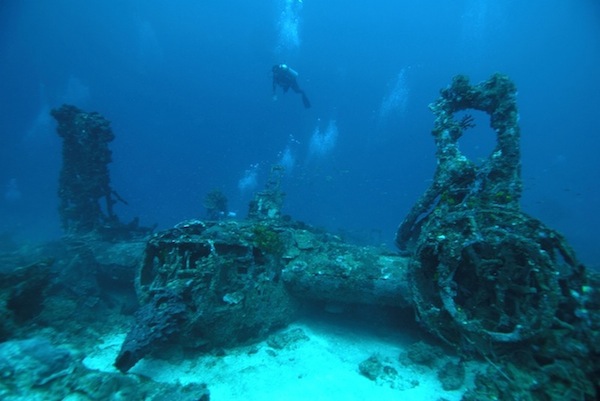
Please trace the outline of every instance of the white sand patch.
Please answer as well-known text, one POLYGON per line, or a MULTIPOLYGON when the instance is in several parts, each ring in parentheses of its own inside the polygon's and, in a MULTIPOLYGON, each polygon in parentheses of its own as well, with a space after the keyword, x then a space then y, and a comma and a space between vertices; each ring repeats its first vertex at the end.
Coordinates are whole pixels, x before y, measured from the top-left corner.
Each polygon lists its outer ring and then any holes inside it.
POLYGON ((126 337, 126 333, 116 333, 103 337, 101 343, 96 346, 96 350, 86 357, 82 362, 88 369, 106 372, 119 372, 113 365, 118 354, 121 346, 126 337))
MULTIPOLYGON (((408 340, 400 335, 376 335, 372 333, 349 331, 347 327, 340 327, 320 322, 307 321, 291 325, 285 331, 300 328, 310 338, 295 343, 288 348, 281 350, 272 348, 264 341, 253 346, 228 349, 225 356, 206 355, 198 356, 176 363, 157 359, 145 358, 132 368, 129 374, 136 374, 148 377, 155 381, 186 384, 191 382, 206 383, 211 393, 211 400, 218 401, 242 400, 249 401, 279 400, 294 401, 345 400, 349 401, 370 400, 395 400, 402 399, 436 401, 442 398, 449 401, 460 400, 464 390, 447 392, 443 390, 436 376, 436 372, 425 367, 400 364, 398 357, 414 340, 408 340), (359 373, 359 364, 375 353, 387 364, 397 370, 401 385, 393 389, 389 384, 373 382, 359 373)), ((110 372, 117 372, 113 365, 125 334, 116 334, 106 338, 83 362, 88 368, 110 372)), ((472 374, 468 374, 467 384, 472 383, 472 374)))

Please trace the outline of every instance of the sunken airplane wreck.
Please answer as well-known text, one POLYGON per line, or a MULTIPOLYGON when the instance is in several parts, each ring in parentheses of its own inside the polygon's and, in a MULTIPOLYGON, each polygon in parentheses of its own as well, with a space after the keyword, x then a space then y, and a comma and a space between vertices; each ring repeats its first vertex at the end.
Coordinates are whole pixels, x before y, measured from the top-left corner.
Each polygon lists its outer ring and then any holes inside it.
MULTIPOLYGON (((414 310, 420 326, 464 359, 481 359, 489 366, 477 374, 473 388, 464 393, 463 400, 525 399, 538 400, 595 400, 600 390, 600 277, 580 264, 568 243, 559 233, 521 211, 520 138, 515 84, 499 73, 473 86, 465 76, 457 76, 430 107, 435 116, 433 132, 438 162, 433 182, 401 223, 395 237, 400 253, 346 243, 336 236, 283 216, 282 167, 274 166, 265 189, 254 196, 246 219, 189 220, 152 235, 152 228, 140 227, 137 220, 123 225, 111 207, 124 200, 111 188, 107 166, 111 159, 107 144, 113 137, 109 122, 97 113, 87 113, 68 105, 53 111, 63 142, 63 166, 59 183, 60 214, 67 234, 62 241, 24 253, 2 253, 4 268, 0 287, 2 319, 0 334, 4 342, 27 335, 35 326, 66 327, 63 335, 101 329, 110 321, 130 328, 114 363, 121 373, 92 372, 71 356, 44 343, 36 345, 54 358, 53 371, 35 378, 38 386, 46 386, 59 393, 72 389, 100 400, 98 381, 114 392, 128 388, 132 394, 208 400, 210 385, 184 386, 148 384, 127 372, 143 358, 176 347, 206 352, 261 340, 292 322, 307 305, 363 305, 382 310, 414 310), (486 161, 476 164, 459 152, 458 141, 473 126, 470 118, 455 119, 457 111, 485 111, 496 134, 496 146, 486 161), (76 157, 83 142, 90 157, 76 157), (117 304, 122 313, 113 313, 117 304)), ((6 379, 15 385, 24 378, 16 374, 6 379)))

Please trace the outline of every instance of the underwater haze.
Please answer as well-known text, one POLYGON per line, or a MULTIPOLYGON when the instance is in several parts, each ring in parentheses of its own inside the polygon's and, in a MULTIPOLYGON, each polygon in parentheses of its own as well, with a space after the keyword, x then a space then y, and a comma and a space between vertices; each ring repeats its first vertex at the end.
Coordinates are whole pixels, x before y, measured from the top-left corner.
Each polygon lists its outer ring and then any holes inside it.
MULTIPOLYGON (((35 242, 60 237, 57 190, 62 148, 50 110, 65 103, 100 113, 111 121, 116 138, 111 144, 114 159, 110 166, 112 186, 129 204, 119 204, 115 211, 125 223, 138 215, 142 224, 168 228, 183 220, 206 217, 202 198, 215 188, 227 195, 230 210, 243 218, 254 193, 264 187, 272 165, 284 165, 285 213, 314 226, 320 226, 351 239, 392 246, 395 231, 416 200, 430 184, 436 165, 432 114, 427 107, 458 73, 468 75, 473 85, 498 72, 508 75, 517 85, 520 117, 524 211, 563 233, 587 266, 600 266, 598 231, 600 224, 600 3, 596 0, 474 0, 368 1, 313 0, 217 1, 85 0, 22 1, 4 0, 0 6, 0 232, 9 238, 35 242), (313 106, 305 110, 299 94, 279 90, 275 101, 272 96, 271 67, 283 62, 298 72, 298 82, 313 106)), ((461 139, 461 151, 474 160, 488 157, 496 140, 486 115, 473 112, 476 126, 461 139)))

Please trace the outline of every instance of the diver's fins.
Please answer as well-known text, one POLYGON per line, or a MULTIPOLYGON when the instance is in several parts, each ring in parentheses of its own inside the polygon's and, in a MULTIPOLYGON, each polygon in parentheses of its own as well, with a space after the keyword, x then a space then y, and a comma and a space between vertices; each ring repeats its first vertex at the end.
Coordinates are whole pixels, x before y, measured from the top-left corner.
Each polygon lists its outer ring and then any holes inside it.
POLYGON ((307 109, 311 107, 311 104, 309 100, 305 94, 306 93, 302 92, 302 100, 305 108, 307 108, 307 109))

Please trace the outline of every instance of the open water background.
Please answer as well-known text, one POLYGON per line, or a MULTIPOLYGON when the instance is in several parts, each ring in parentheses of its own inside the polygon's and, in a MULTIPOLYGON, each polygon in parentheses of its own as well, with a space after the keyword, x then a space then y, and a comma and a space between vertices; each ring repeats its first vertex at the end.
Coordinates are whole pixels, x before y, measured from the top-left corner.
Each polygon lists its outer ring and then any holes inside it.
MULTIPOLYGON (((129 204, 115 209, 124 222, 138 215, 142 224, 168 228, 184 219, 205 217, 202 202, 205 194, 216 187, 227 195, 230 209, 244 218, 251 195, 265 185, 271 165, 282 164, 288 169, 282 186, 287 194, 285 212, 297 219, 355 239, 391 245, 397 226, 430 183, 435 166, 432 116, 427 107, 456 74, 467 74, 475 84, 496 72, 508 74, 517 85, 522 135, 523 209, 566 235, 584 263, 599 267, 600 187, 600 2, 593 0, 540 0, 518 1, 465 0, 375 1, 305 0, 225 1, 87 0, 20 1, 5 0, 0 8, 0 233, 33 242, 61 236, 57 208, 57 186, 62 147, 49 111, 67 102, 110 119, 117 139, 113 142, 112 185, 129 204), (299 82, 314 106, 305 111, 298 95, 279 93, 277 102, 271 99, 271 65, 284 62, 299 72, 299 82)), ((472 159, 487 157, 495 142, 485 115, 475 113, 477 126, 461 140, 461 149, 472 159)))

